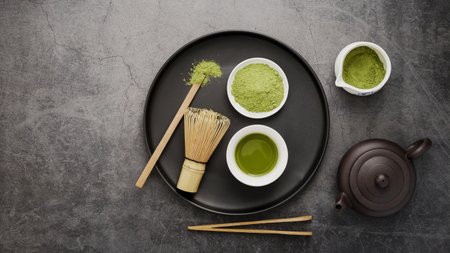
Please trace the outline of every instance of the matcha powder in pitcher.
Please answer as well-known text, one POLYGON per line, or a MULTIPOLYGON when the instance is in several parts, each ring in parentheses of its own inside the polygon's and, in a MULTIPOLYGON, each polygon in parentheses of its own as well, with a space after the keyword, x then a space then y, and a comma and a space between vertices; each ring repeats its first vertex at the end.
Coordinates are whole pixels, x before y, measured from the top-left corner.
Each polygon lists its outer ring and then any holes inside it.
POLYGON ((236 102, 238 103, 247 110, 251 112, 268 112, 279 106, 283 100, 284 96, 284 86, 282 78, 277 71, 266 64, 257 63, 259 64, 251 64, 243 68, 236 73, 235 78, 231 87, 232 88, 231 93, 234 97, 236 102))
POLYGON ((386 72, 381 61, 378 56, 376 52, 370 48, 366 46, 362 46, 354 49, 348 53, 344 61, 343 66, 343 80, 347 83, 357 88, 364 89, 369 89, 373 88, 382 82, 385 76, 386 72))

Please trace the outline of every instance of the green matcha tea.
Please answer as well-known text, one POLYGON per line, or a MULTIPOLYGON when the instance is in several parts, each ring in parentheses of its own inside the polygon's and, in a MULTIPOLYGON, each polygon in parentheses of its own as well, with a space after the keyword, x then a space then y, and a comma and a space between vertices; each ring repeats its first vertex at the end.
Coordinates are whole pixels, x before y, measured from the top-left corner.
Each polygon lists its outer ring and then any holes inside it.
POLYGON ((262 176, 270 172, 274 168, 277 163, 278 157, 278 150, 276 145, 274 141, 269 137, 263 134, 258 133, 254 133, 246 136, 240 140, 236 147, 235 152, 235 156, 236 162, 239 168, 246 174, 252 176, 262 176))

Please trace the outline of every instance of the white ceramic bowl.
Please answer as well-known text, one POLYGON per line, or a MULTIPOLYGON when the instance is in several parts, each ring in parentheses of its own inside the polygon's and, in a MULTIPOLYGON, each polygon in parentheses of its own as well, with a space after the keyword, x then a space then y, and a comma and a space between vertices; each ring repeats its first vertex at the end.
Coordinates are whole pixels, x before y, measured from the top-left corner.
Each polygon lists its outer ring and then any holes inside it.
POLYGON ((238 64, 232 71, 229 77, 227 85, 227 94, 230 102, 235 109, 241 114, 247 117, 256 119, 265 118, 270 116, 274 114, 280 110, 286 102, 289 90, 288 80, 285 74, 281 68, 277 64, 270 60, 263 58, 250 58, 238 64), (231 93, 232 88, 231 86, 235 78, 236 73, 241 69, 245 67, 250 64, 257 64, 259 63, 266 64, 270 67, 278 71, 279 75, 282 77, 284 86, 284 97, 280 105, 271 111, 267 112, 261 112, 257 113, 255 112, 251 112, 247 110, 238 103, 236 102, 234 97, 231 93))
POLYGON ((344 47, 338 55, 335 62, 335 74, 337 79, 335 83, 337 87, 341 87, 348 92, 355 95, 361 96, 365 96, 373 94, 381 89, 386 83, 389 78, 391 71, 391 63, 389 58, 386 52, 379 46, 373 43, 369 42, 354 42, 344 47), (345 58, 349 52, 356 48, 362 46, 366 46, 370 48, 375 51, 383 65, 386 72, 384 78, 382 82, 373 88, 369 89, 360 89, 348 84, 343 81, 342 77, 343 63, 345 58))
POLYGON ((268 185, 276 180, 281 176, 285 169, 288 161, 288 152, 286 144, 284 140, 280 134, 275 130, 267 126, 261 125, 251 125, 243 128, 234 134, 229 143, 227 149, 226 154, 226 158, 227 164, 231 173, 236 179, 244 184, 257 187, 262 186, 268 185), (239 141, 246 136, 255 133, 260 133, 265 135, 271 138, 275 143, 277 147, 278 151, 278 159, 276 164, 274 168, 268 173, 264 175, 260 176, 251 176, 244 173, 238 166, 235 159, 235 153, 236 147, 239 141))

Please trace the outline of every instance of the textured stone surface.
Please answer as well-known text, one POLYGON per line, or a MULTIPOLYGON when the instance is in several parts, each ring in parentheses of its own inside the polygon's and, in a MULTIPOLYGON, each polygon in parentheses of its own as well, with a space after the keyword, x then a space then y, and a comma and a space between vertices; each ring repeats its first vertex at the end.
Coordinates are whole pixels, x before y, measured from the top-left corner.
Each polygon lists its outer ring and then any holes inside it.
POLYGON ((449 85, 450 61, 450 3, 444 0, 426 1, 329 1, 155 1, 151 0, 121 1, 52 1, 42 0, 30 1, 0 0, 0 252, 276 252, 296 251, 325 252, 450 252, 450 92, 449 85), (158 173, 153 172, 144 188, 139 190, 134 185, 148 158, 142 127, 142 116, 146 95, 154 76, 171 54, 186 43, 204 34, 228 29, 240 29, 260 32, 279 39, 294 48, 311 64, 321 81, 329 102, 331 125, 328 149, 320 168, 307 186, 289 201, 271 210, 255 215, 236 217, 210 213, 191 205, 179 197, 167 186, 158 173), (389 139, 405 147, 421 137, 429 137, 433 142, 433 148, 415 161, 418 179, 415 193, 410 203, 396 215, 381 219, 366 218, 349 210, 337 213, 332 209, 337 192, 336 171, 341 157, 352 145, 362 140, 375 137, 389 139), (386 87, 374 95, 364 98, 353 96, 334 86, 334 60, 340 50, 353 41, 372 41, 383 47, 391 57, 393 73, 386 87), (313 230, 313 237, 229 234, 187 231, 187 225, 301 216, 313 214, 313 222, 264 226, 271 229, 313 230))

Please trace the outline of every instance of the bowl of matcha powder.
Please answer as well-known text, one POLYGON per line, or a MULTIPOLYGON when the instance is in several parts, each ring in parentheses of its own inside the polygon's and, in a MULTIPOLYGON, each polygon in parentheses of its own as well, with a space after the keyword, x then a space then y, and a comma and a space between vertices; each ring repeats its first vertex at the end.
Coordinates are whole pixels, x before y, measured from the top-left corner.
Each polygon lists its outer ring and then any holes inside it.
POLYGON ((279 111, 282 107, 287 99, 289 88, 287 77, 281 68, 273 61, 263 58, 250 58, 238 64, 232 71, 229 77, 227 85, 227 94, 230 102, 235 109, 244 116, 257 119, 269 117, 279 111))

